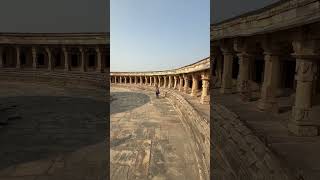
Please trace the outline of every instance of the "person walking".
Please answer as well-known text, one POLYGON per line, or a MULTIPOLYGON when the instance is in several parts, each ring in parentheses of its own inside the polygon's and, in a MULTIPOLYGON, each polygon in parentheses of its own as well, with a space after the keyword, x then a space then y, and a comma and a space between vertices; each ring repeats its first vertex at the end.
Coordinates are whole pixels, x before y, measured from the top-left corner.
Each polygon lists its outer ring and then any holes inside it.
POLYGON ((159 98, 160 91, 157 83, 156 85, 156 97, 159 98))

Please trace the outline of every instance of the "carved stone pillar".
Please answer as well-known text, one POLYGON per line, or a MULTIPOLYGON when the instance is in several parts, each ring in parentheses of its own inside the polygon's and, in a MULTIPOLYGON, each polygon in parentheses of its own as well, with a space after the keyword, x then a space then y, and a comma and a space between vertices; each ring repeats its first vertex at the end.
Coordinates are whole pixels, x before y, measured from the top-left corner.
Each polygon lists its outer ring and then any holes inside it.
POLYGON ((158 79, 155 75, 154 78, 154 86, 158 85, 159 87, 157 80, 158 79))
POLYGON ((162 78, 163 77, 159 76, 157 78, 158 80, 158 84, 160 88, 162 85, 162 78))
POLYGON ((0 47, 0 68, 3 68, 4 67, 3 56, 3 49, 4 48, 0 47))
POLYGON ((124 84, 127 84, 127 77, 125 75, 124 80, 124 84))
POLYGON ((171 75, 167 78, 169 78, 168 87, 169 89, 172 88, 172 76, 171 75))
POLYGON ((97 67, 96 71, 99 72, 103 72, 102 60, 100 48, 97 47, 95 50, 96 50, 97 65, 97 67))
POLYGON ((264 78, 264 79, 261 91, 261 98, 259 102, 258 108, 262 110, 269 110, 277 112, 278 110, 278 104, 276 98, 279 83, 280 79, 280 70, 279 55, 271 52, 267 52, 266 51, 265 56, 264 78))
POLYGON ((79 48, 80 54, 81 68, 81 72, 85 72, 86 70, 86 65, 85 54, 85 50, 83 48, 79 48))
POLYGON ((134 78, 134 83, 137 84, 138 77, 136 75, 134 78))
POLYGON ((189 75, 188 74, 184 74, 183 79, 184 77, 184 91, 185 93, 189 93, 189 85, 191 80, 189 75))
POLYGON ((192 89, 191 96, 195 96, 196 97, 199 91, 198 87, 199 85, 198 83, 199 79, 199 75, 197 73, 193 73, 192 76, 192 89))
POLYGON ((132 77, 130 75, 129 79, 129 83, 132 84, 132 77))
POLYGON ((174 76, 174 84, 173 89, 177 89, 178 77, 176 76, 174 76))
POLYGON ((46 47, 45 50, 47 55, 48 61, 48 70, 51 71, 53 70, 53 66, 55 66, 53 64, 51 51, 50 48, 46 47))
POLYGON ((244 101, 248 101, 251 99, 251 95, 250 78, 250 73, 251 69, 250 69, 252 61, 254 56, 252 54, 244 53, 240 53, 238 54, 237 54, 239 58, 239 65, 238 88, 240 92, 241 97, 244 101))
POLYGON ((20 52, 20 47, 16 47, 16 68, 19 69, 21 68, 20 52))
POLYGON ((184 80, 182 75, 180 75, 179 78, 179 91, 183 91, 183 84, 184 80))
POLYGON ((163 82, 163 88, 166 88, 167 86, 167 76, 163 76, 164 81, 163 82))
POLYGON ((34 70, 37 69, 37 51, 36 47, 32 47, 32 65, 34 70))
POLYGON ((120 84, 124 83, 123 82, 123 79, 121 75, 119 78, 120 80, 120 84))
POLYGON ((69 57, 67 48, 64 47, 62 48, 64 56, 64 60, 65 66, 64 71, 70 71, 70 67, 69 58, 67 57, 69 57))
POLYGON ((313 87, 317 78, 318 68, 318 62, 320 55, 317 54, 320 43, 310 40, 304 41, 297 41, 293 42, 294 51, 295 51, 294 55, 296 58, 296 74, 295 78, 297 82, 296 88, 295 103, 292 109, 292 116, 288 125, 289 130, 295 134, 299 136, 314 136, 319 135, 319 121, 318 123, 319 118, 315 112, 312 108, 313 102, 313 87))
POLYGON ((232 53, 229 51, 225 51, 223 52, 224 62, 223 68, 222 81, 222 88, 221 86, 220 92, 224 94, 227 93, 231 93, 232 91, 232 73, 233 57, 233 53, 232 53))
POLYGON ((152 84, 152 79, 154 78, 150 77, 150 86, 152 86, 153 82, 152 84))
POLYGON ((202 85, 202 89, 201 98, 200 102, 203 104, 208 104, 210 100, 209 93, 208 95, 209 89, 209 73, 207 72, 203 72, 201 75, 202 85))

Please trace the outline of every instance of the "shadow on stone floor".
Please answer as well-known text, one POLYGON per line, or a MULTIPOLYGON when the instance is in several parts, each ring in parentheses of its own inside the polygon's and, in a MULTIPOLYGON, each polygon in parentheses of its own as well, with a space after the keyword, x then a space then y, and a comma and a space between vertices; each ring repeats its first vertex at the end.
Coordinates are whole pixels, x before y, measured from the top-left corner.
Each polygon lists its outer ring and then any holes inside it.
MULTIPOLYGON (((68 97, 40 96, 18 96, 10 97, 0 98, 0 119, 9 119, 5 125, 0 126, 0 170, 12 166, 27 162, 49 158, 53 156, 74 152, 84 147, 103 142, 106 140, 106 135, 107 123, 106 116, 108 107, 105 102, 86 98, 68 97)), ((101 157, 101 159, 107 159, 107 157, 101 157)))
POLYGON ((112 92, 110 93, 111 99, 110 115, 123 112, 128 111, 141 106, 150 102, 150 97, 147 95, 142 93, 130 92, 112 92))

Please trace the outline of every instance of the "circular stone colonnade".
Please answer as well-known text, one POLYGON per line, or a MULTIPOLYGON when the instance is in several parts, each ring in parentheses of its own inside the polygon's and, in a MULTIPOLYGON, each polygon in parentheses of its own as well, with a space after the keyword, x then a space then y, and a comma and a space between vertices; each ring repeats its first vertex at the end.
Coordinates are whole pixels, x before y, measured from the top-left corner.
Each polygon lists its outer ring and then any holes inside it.
POLYGON ((210 179, 210 124, 209 105, 210 97, 209 92, 210 70, 210 59, 206 58, 195 63, 177 69, 164 71, 142 72, 110 72, 111 94, 111 175, 112 179, 210 179), (159 85, 161 94, 159 99, 155 97, 155 85, 159 85))
MULTIPOLYGON (((222 153, 225 167, 220 174, 216 174, 216 178, 223 176, 229 179, 319 179, 318 165, 313 162, 319 161, 318 150, 319 145, 320 85, 319 79, 320 55, 320 2, 316 0, 284 0, 258 10, 251 12, 211 25, 211 49, 212 71, 214 82, 211 94, 212 101, 214 126, 212 131, 217 139, 214 144, 216 154, 222 153)), ((214 165, 213 169, 221 168, 214 165)))
POLYGON ((106 75, 109 71, 110 62, 109 55, 109 35, 106 33, 0 33, 0 78, 12 79, 13 78, 17 79, 43 81, 51 81, 77 84, 86 82, 93 85, 106 86, 106 75))
POLYGON ((209 88, 210 74, 210 62, 209 57, 193 64, 188 65, 177 69, 164 71, 140 72, 110 72, 110 82, 113 84, 132 84, 148 86, 155 86, 157 85, 161 88, 173 89, 192 95, 190 96, 198 97, 200 92, 200 102, 204 104, 208 104, 210 100, 209 88))

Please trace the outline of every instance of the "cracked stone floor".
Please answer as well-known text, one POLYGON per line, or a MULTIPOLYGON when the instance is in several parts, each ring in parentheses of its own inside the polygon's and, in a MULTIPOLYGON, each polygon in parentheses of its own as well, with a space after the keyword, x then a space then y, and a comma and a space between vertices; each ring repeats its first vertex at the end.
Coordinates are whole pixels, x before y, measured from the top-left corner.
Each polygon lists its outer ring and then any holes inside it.
POLYGON ((107 107, 105 90, 101 89, 75 88, 67 88, 56 87, 40 84, 10 82, 0 81, 0 180, 106 180, 107 166, 106 139, 106 127, 107 123, 106 119, 107 107))
POLYGON ((164 98, 157 99, 153 93, 145 91, 137 91, 129 90, 113 87, 111 89, 111 106, 110 110, 111 116, 111 129, 110 138, 111 136, 110 175, 112 180, 198 180, 202 178, 199 175, 197 160, 193 150, 192 140, 189 134, 185 130, 179 116, 179 112, 164 98))

